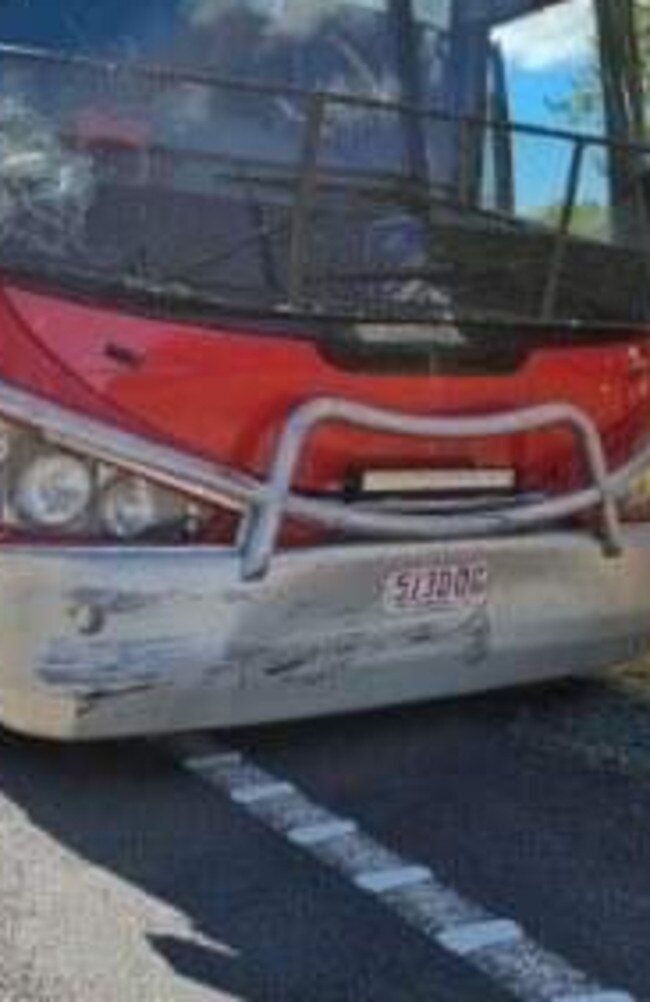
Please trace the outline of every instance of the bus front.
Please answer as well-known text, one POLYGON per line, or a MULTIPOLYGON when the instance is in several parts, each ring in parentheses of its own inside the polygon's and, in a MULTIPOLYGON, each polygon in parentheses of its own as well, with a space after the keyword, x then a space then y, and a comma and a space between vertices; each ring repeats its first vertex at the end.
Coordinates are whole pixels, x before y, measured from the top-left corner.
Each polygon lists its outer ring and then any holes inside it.
POLYGON ((649 10, 640 0, 107 0, 103 3, 9 0, 0 6, 0 720, 12 728, 49 737, 88 738, 234 725, 359 710, 598 670, 641 654, 650 644, 650 243, 650 161, 646 138, 649 10))

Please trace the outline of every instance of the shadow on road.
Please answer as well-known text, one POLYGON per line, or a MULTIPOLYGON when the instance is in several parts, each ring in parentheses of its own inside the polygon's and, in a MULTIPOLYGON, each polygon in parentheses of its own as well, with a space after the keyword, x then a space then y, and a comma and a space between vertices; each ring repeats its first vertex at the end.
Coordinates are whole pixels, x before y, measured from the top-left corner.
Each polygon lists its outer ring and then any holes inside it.
MULTIPOLYGON (((407 1002, 501 1002, 502 994, 455 960, 432 950, 430 944, 372 901, 256 823, 215 792, 178 767, 156 745, 143 742, 63 746, 3 735, 0 759, 0 795, 18 805, 36 827, 42 829, 79 858, 136 887, 185 916, 196 935, 178 936, 143 928, 142 935, 177 975, 219 993, 248 1002, 373 1002, 389 998, 407 1002)), ((350 720, 280 728, 253 736, 252 740, 296 748, 344 730, 354 740, 370 729, 371 740, 378 740, 384 728, 412 739, 426 735, 447 715, 482 713, 480 709, 435 706, 350 720)))

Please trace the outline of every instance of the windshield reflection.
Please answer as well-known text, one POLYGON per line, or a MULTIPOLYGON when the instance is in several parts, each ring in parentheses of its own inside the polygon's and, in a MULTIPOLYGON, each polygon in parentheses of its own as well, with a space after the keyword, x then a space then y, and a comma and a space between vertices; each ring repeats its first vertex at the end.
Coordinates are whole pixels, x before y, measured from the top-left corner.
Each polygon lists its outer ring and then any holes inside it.
MULTIPOLYGON (((612 98, 601 86, 600 60, 606 52, 592 0, 496 0, 175 0, 137 4, 116 0, 90 7, 75 0, 57 9, 41 0, 1 8, 0 41, 42 46, 42 57, 7 49, 0 53, 0 100, 4 117, 26 122, 13 150, 13 162, 43 163, 43 149, 34 147, 37 122, 50 152, 50 174, 21 178, 5 169, 0 182, 12 196, 0 201, 4 261, 38 270, 38 257, 58 258, 66 267, 258 310, 295 308, 451 322, 455 317, 624 322, 646 317, 646 203, 640 154, 613 152, 608 144, 636 138, 625 101, 612 98), (602 276, 616 266, 619 289, 609 292, 602 276)), ((631 77, 619 44, 608 71, 624 82, 631 77)))

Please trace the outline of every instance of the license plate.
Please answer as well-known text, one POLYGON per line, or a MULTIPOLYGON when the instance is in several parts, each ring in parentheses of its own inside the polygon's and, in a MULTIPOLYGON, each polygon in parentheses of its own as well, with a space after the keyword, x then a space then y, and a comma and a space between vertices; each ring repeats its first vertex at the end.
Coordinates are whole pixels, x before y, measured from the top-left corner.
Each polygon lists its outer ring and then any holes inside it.
POLYGON ((487 562, 479 560, 469 561, 448 561, 391 571, 383 582, 383 605, 388 612, 395 613, 459 609, 484 605, 487 599, 489 574, 487 562))

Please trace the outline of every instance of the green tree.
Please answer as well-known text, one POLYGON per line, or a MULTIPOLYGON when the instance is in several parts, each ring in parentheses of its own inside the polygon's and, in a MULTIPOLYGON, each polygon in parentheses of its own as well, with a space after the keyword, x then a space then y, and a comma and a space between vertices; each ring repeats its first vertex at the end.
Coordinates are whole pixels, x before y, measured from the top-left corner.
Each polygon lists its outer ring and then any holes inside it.
MULTIPOLYGON (((593 202, 584 202, 575 206, 572 216, 570 228, 571 233, 576 236, 595 239, 603 236, 607 233, 609 224, 609 213, 607 208, 601 204, 593 202)), ((559 225, 562 215, 562 207, 558 205, 553 205, 541 209, 537 217, 543 224, 555 229, 559 225)))
POLYGON ((629 117, 631 126, 641 127, 643 135, 650 133, 650 0, 596 0, 600 13, 602 42, 601 47, 607 69, 603 71, 598 64, 584 66, 574 79, 570 95, 565 101, 552 103, 552 109, 564 115, 570 125, 580 129, 598 127, 602 120, 603 90, 609 89, 609 104, 618 104, 620 112, 624 111, 629 117))

